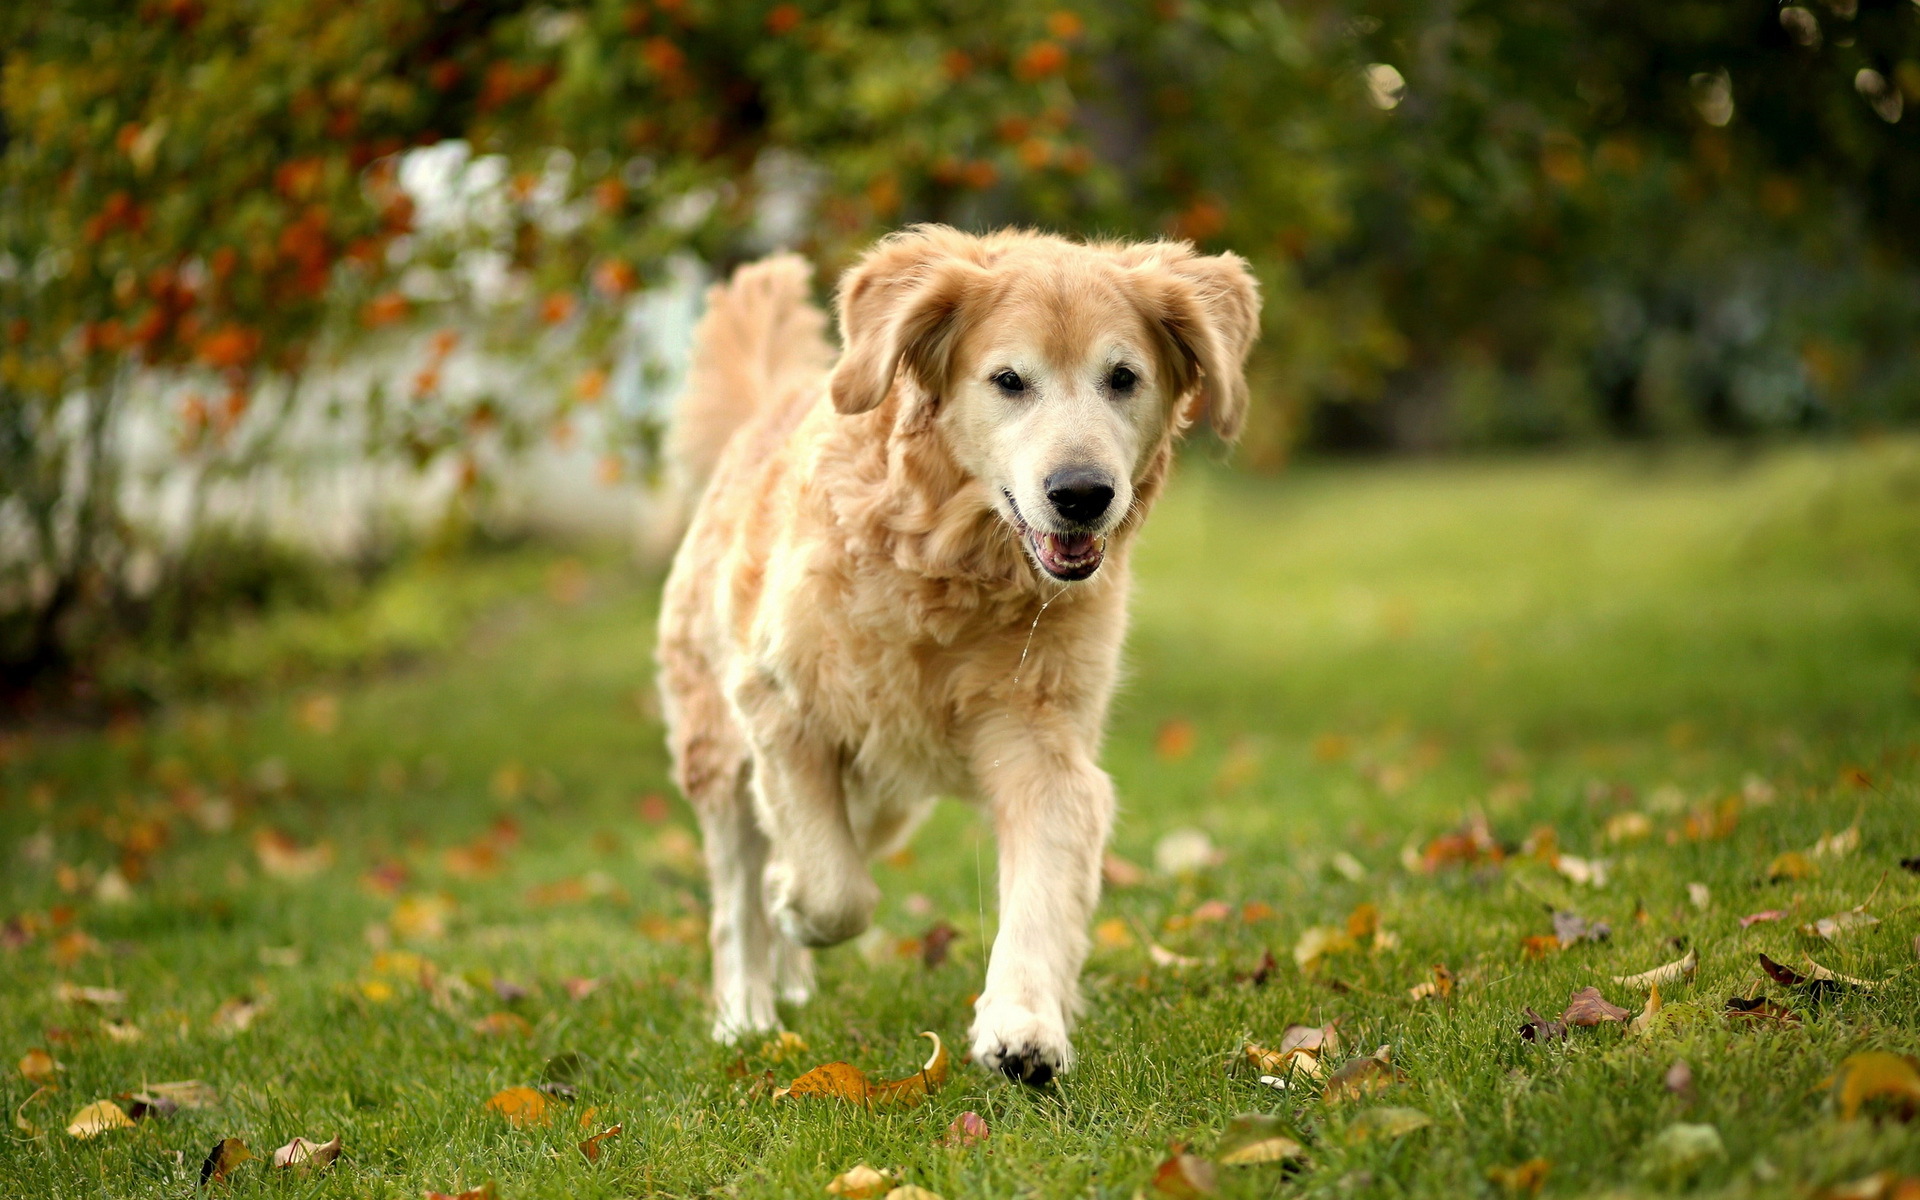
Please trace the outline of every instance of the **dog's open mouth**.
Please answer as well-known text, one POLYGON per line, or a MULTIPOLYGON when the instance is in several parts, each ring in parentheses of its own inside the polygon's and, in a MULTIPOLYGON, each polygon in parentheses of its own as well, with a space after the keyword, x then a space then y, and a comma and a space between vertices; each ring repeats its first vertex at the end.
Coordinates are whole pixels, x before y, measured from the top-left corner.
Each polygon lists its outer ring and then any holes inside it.
POLYGON ((1102 564, 1107 540, 1104 536, 1088 533, 1053 533, 1036 530, 1027 524, 1010 492, 1003 492, 1013 513, 1015 523, 1035 560, 1048 575, 1063 582, 1079 581, 1091 577, 1102 564))

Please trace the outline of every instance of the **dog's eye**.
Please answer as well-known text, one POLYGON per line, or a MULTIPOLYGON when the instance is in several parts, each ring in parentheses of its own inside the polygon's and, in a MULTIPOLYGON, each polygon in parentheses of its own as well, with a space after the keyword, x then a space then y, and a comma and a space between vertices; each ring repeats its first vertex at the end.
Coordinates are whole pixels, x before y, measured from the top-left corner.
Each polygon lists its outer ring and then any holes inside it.
POLYGON ((992 377, 992 382, 1000 388, 1003 393, 1010 395, 1020 394, 1026 390, 1026 383, 1018 374, 1011 370, 1005 370, 992 377))
POLYGON ((1137 381, 1137 377, 1131 369, 1125 366, 1119 366, 1114 369, 1108 379, 1109 386, 1114 392, 1125 393, 1132 390, 1137 381))

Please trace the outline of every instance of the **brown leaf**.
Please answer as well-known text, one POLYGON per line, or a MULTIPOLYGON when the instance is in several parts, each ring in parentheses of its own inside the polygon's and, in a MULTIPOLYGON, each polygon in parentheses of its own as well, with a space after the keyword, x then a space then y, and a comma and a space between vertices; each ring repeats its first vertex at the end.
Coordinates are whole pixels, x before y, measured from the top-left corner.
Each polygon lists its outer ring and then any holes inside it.
POLYGON ((1329 1078, 1322 1097, 1327 1101, 1358 1100, 1386 1089, 1407 1079, 1406 1073, 1392 1064, 1390 1058, 1390 1047, 1382 1046, 1371 1055, 1352 1059, 1333 1072, 1329 1078))
POLYGON ((484 1036, 500 1038, 516 1035, 524 1039, 532 1035, 532 1026, 525 1018, 510 1012, 496 1011, 472 1022, 471 1027, 475 1033, 484 1036))
POLYGON ((51 1082, 57 1073, 66 1069, 48 1052, 40 1047, 28 1051, 17 1063, 20 1072, 28 1081, 39 1085, 51 1082))
POLYGON ((322 1169, 334 1162, 340 1155, 343 1145, 341 1135, 337 1135, 326 1143, 318 1143, 302 1137, 296 1137, 290 1142, 274 1151, 271 1162, 272 1167, 276 1169, 300 1168, 304 1171, 322 1169))
POLYGON ((75 985, 63 980, 55 984, 55 996, 61 1003, 86 1005, 96 1007, 113 1007, 124 1003, 127 997, 124 991, 116 989, 75 985))
POLYGON ((1336 1023, 1317 1027, 1293 1024, 1284 1028, 1279 1045, 1279 1052, 1284 1055, 1297 1050, 1303 1050, 1319 1056, 1331 1056, 1340 1054, 1342 1044, 1336 1023))
POLYGON ((1802 1022, 1797 1013, 1773 1003, 1763 995, 1750 999, 1734 996, 1729 997, 1725 1009, 1730 1023, 1741 1026, 1783 1028, 1799 1026, 1802 1022))
POLYGON ((988 1123, 975 1112, 968 1111, 955 1118, 949 1125, 941 1144, 953 1147, 966 1148, 987 1140, 991 1134, 988 1123))
POLYGON ((1522 942, 1523 954, 1530 959, 1543 959, 1561 951, 1563 947, 1558 937, 1553 935, 1536 935, 1524 938, 1522 942))
POLYGON ((1807 936, 1829 940, 1879 924, 1879 919, 1865 912, 1863 905, 1800 926, 1800 932, 1807 936))
POLYGON ((616 1124, 578 1143, 578 1148, 590 1163, 597 1162, 602 1152, 603 1143, 621 1135, 624 1125, 616 1124))
POLYGON ((1526 1018, 1518 1029, 1521 1039, 1529 1042, 1542 1043, 1566 1039, 1568 1026, 1560 1022, 1549 1022, 1538 1014, 1530 1006, 1523 1010, 1526 1018))
POLYGON ((1249 1165, 1297 1160, 1305 1157, 1305 1147, 1290 1135, 1280 1118, 1266 1114, 1244 1113, 1232 1118, 1215 1149, 1215 1155, 1222 1165, 1249 1165))
POLYGON ((1632 1015, 1626 1010, 1607 1002, 1596 987, 1589 986, 1573 993, 1568 1006, 1561 1015, 1560 1020, 1571 1027, 1590 1027, 1609 1022, 1623 1023, 1632 1015))
POLYGON ((939 921, 921 935, 921 956, 925 967, 930 970, 939 967, 947 960, 950 944, 962 934, 945 921, 939 921))
POLYGON ((241 1139, 230 1137, 216 1143, 204 1159, 200 1174, 200 1184, 203 1188, 211 1183, 225 1181, 230 1173, 246 1162, 252 1161, 254 1157, 241 1139))
POLYGON ((1496 1166, 1488 1170, 1487 1179, 1511 1195, 1537 1195, 1551 1169, 1551 1162, 1543 1157, 1537 1157, 1513 1166, 1496 1166))
POLYGON ((1163 723, 1156 734, 1155 747, 1157 756, 1165 762, 1180 762, 1192 754, 1196 740, 1196 731, 1192 722, 1183 718, 1173 718, 1163 723))
POLYGON ((815 1068, 798 1077, 787 1087, 774 1092, 773 1099, 822 1097, 875 1107, 915 1107, 946 1082, 949 1071, 949 1055, 937 1034, 924 1031, 921 1035, 934 1041, 933 1054, 919 1072, 899 1080, 873 1084, 860 1069, 846 1062, 832 1062, 815 1068))
POLYGON ((836 1176, 827 1186, 826 1190, 847 1200, 867 1200, 885 1195, 891 1189, 892 1181, 890 1172, 875 1169, 862 1162, 836 1176))
POLYGON ((1611 926, 1605 922, 1591 922, 1575 913, 1564 910, 1554 910, 1551 915, 1557 941, 1561 949, 1567 949, 1583 941, 1600 942, 1607 940, 1611 934, 1611 926))
POLYGON ((1215 1195, 1218 1190, 1216 1173, 1212 1163, 1187 1153, 1185 1145, 1175 1144, 1170 1150, 1169 1155, 1157 1168, 1152 1181, 1153 1190, 1164 1195, 1186 1200, 1215 1195))
POLYGON ((562 986, 571 1000, 579 1002, 584 1000, 602 987, 605 981, 597 977, 586 978, 578 977, 570 977, 563 981, 562 986))
POLYGON ((938 1035, 929 1031, 919 1035, 933 1040, 934 1051, 919 1072, 899 1080, 870 1085, 867 1102, 873 1107, 914 1107, 946 1083, 949 1072, 949 1054, 938 1035))
POLYGON ((1788 914, 1781 910, 1764 910, 1739 918, 1739 923, 1742 930, 1748 928, 1755 924, 1777 921, 1785 918, 1788 914))
POLYGON ((551 1124, 550 1101, 546 1095, 534 1088, 525 1086, 504 1088, 486 1101, 485 1108, 502 1114, 514 1128, 525 1128, 551 1124))
POLYGON ((1767 881, 1774 882, 1796 881, 1805 879, 1816 873, 1816 868, 1806 855, 1797 851, 1789 851, 1779 855, 1771 861, 1766 871, 1767 881))
POLYGON ((304 847, 288 835, 277 830, 263 829, 254 834, 253 847, 263 873, 275 878, 290 881, 308 880, 328 867, 334 862, 334 851, 331 843, 323 841, 304 847))
POLYGON ((1864 1105, 1882 1106, 1893 1115, 1909 1120, 1920 1114, 1920 1059, 1881 1051, 1868 1051, 1850 1056, 1843 1061, 1837 1074, 1833 1095, 1844 1119, 1855 1119, 1864 1105))
POLYGON ((1455 977, 1448 967, 1443 964, 1433 964, 1431 978, 1416 985, 1409 989, 1409 997, 1416 1001, 1437 997, 1443 999, 1451 996, 1455 986, 1455 977))

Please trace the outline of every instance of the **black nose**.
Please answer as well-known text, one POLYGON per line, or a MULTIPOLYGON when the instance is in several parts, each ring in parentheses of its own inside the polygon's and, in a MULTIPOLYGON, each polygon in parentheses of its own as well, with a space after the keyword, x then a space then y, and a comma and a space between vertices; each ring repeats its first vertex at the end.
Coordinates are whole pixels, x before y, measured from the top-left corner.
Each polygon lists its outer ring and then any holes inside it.
POLYGON ((1106 511, 1115 495, 1108 474, 1097 469, 1085 467, 1069 467, 1053 473, 1045 481, 1046 495, 1063 519, 1078 524, 1092 523, 1106 511))

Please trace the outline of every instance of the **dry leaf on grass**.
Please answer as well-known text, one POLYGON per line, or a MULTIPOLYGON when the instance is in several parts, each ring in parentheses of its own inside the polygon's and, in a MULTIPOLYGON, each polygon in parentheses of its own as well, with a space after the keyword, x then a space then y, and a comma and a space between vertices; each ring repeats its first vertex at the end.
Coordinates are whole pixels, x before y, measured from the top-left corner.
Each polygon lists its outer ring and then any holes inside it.
POLYGON ((117 1044, 132 1044, 140 1042, 146 1036, 138 1026, 131 1023, 107 1020, 101 1023, 101 1032, 111 1041, 117 1044))
POLYGON ((1226 856, 1214 846, 1208 834, 1198 829, 1182 828, 1170 831, 1157 841, 1154 850, 1155 869, 1162 875, 1177 876, 1200 872, 1223 863, 1226 856))
POLYGON ((1758 957, 1759 965, 1770 978, 1784 986, 1801 988, 1807 991, 1817 1003, 1830 995, 1853 989, 1874 991, 1879 985, 1874 982, 1838 974, 1806 957, 1809 970, 1804 974, 1761 953, 1758 957))
POLYGON ((1784 882, 1804 880, 1815 874, 1817 869, 1806 855, 1797 851, 1789 851, 1779 855, 1770 862, 1766 870, 1766 879, 1770 882, 1784 882))
POLYGON ((321 1144, 299 1136, 273 1152, 271 1163, 272 1169, 299 1169, 304 1172, 322 1169, 331 1164, 340 1156, 343 1144, 340 1134, 321 1144))
POLYGON ((1730 1023, 1736 1026, 1760 1028, 1786 1028, 1797 1027, 1802 1023, 1799 1015, 1791 1010, 1775 1004, 1762 995, 1752 998, 1730 996, 1726 1004, 1725 1012, 1730 1023))
POLYGON ((797 1078, 788 1087, 775 1090, 774 1100, 815 1096, 843 1100, 873 1108, 916 1106, 945 1083, 949 1072, 949 1055, 939 1036, 931 1031, 920 1034, 934 1042, 933 1053, 919 1072, 899 1080, 874 1083, 858 1068, 844 1062, 833 1062, 817 1067, 797 1078))
POLYGON ((84 1106, 74 1114, 65 1131, 77 1140, 86 1140, 115 1129, 132 1127, 134 1122, 119 1105, 110 1100, 100 1100, 84 1106))
POLYGON ((945 1200, 940 1195, 929 1190, 913 1185, 905 1185, 893 1189, 885 1194, 884 1200, 945 1200))
POLYGON ((1525 1019, 1519 1028, 1519 1035, 1524 1041, 1542 1044, 1565 1039, 1567 1035, 1567 1026, 1563 1023, 1555 1021, 1548 1021, 1529 1006, 1523 1010, 1525 1019))
POLYGON ((920 953, 924 966, 930 970, 937 968, 947 960, 951 943, 963 935, 944 920, 936 923, 920 936, 920 953))
POLYGON ((1809 937, 1831 940, 1879 924, 1879 920, 1866 912, 1864 905, 1840 912, 1799 927, 1801 933, 1809 937))
POLYGON ((1610 1022, 1624 1023, 1631 1015, 1628 1011, 1612 1004, 1604 999, 1597 987, 1590 986, 1574 992, 1568 1005, 1559 1018, 1570 1027, 1591 1027, 1610 1022))
POLYGON ((1156 966, 1179 970, 1200 965, 1201 960, 1193 957, 1179 954, 1169 950, 1155 942, 1149 941, 1148 946, 1149 957, 1156 966))
POLYGON ((1365 1111, 1357 1115, 1348 1127, 1347 1140, 1355 1142, 1376 1139, 1395 1140, 1433 1124, 1433 1118, 1419 1110, 1406 1107, 1383 1107, 1365 1111))
POLYGON ((1221 1136, 1215 1155, 1220 1164, 1234 1166, 1299 1160, 1305 1157, 1305 1147, 1291 1136, 1279 1118, 1266 1114, 1247 1113, 1234 1116, 1221 1136))
POLYGON ((1126 889, 1142 886, 1149 880, 1149 874, 1145 869, 1127 859, 1108 851, 1102 860, 1102 877, 1107 886, 1116 889, 1126 889))
POLYGON ((977 1112, 968 1111, 955 1118, 949 1125, 941 1144, 951 1147, 967 1148, 987 1140, 990 1136, 990 1126, 977 1112))
POLYGON ((1613 983, 1640 989, 1650 989, 1659 984, 1672 985, 1692 978, 1698 967, 1697 949, 1689 949, 1686 955, 1681 958, 1638 974, 1612 977, 1613 983))
POLYGON ((229 1137, 222 1140, 214 1145, 203 1161, 200 1173, 200 1186, 205 1187, 211 1183, 224 1181, 237 1167, 255 1158, 241 1139, 229 1137))
POLYGON ((1657 982, 1652 987, 1646 1004, 1640 1014, 1628 1022, 1627 1031, 1629 1036, 1637 1037, 1646 1035, 1654 1028, 1663 1006, 1657 982))
POLYGON ((1537 1157, 1513 1166, 1495 1166, 1487 1171, 1487 1179, 1510 1195, 1537 1195, 1551 1169, 1551 1161, 1543 1157, 1537 1157))
POLYGON ((209 1023, 216 1032, 231 1036, 246 1031, 265 1010, 266 1002, 243 996, 228 999, 217 1008, 209 1023))
POLYGON ((274 878, 290 881, 299 881, 311 878, 330 866, 334 860, 334 851, 331 843, 324 841, 303 847, 290 836, 277 830, 263 829, 254 834, 252 845, 263 872, 274 878))
POLYGON ((548 1125, 552 1120, 549 1098, 539 1090, 525 1086, 515 1086, 500 1090, 486 1101, 485 1107, 502 1115, 514 1128, 525 1128, 548 1125))
POLYGON ((1920 1176, 1903 1176, 1890 1168, 1865 1177, 1833 1185, 1814 1193, 1815 1200, 1920 1200, 1920 1176))
POLYGON ((101 1007, 114 1007, 124 1003, 128 997, 124 991, 118 989, 75 985, 64 980, 56 983, 54 990, 55 997, 60 1003, 101 1007))
POLYGON ((1748 928, 1755 924, 1772 922, 1784 919, 1788 914, 1782 910, 1764 910, 1739 918, 1739 923, 1742 930, 1748 928))
POLYGON ((1177 1143, 1170 1148, 1168 1157, 1157 1167, 1151 1184, 1156 1192, 1183 1200, 1195 1200, 1217 1194, 1218 1186, 1214 1163, 1187 1153, 1185 1145, 1177 1143))
POLYGON ((496 1184, 490 1180, 478 1186, 458 1193, 448 1193, 430 1190, 424 1192, 424 1200, 500 1200, 496 1184))
POLYGON ((759 1056, 775 1063, 786 1061, 807 1052, 809 1047, 801 1036, 791 1031, 781 1031, 776 1037, 762 1043, 758 1051, 759 1056))
POLYGON ((1920 1059, 1881 1051, 1869 1051, 1850 1056, 1842 1062, 1834 1083, 1833 1095, 1844 1119, 1852 1120, 1868 1105, 1909 1121, 1920 1114, 1920 1059))
POLYGON ((45 1049, 35 1048, 30 1050, 19 1060, 17 1065, 21 1075, 34 1084, 39 1085, 51 1082, 56 1074, 64 1070, 64 1066, 56 1061, 45 1049))
POLYGON ((522 1038, 531 1037, 533 1027, 525 1018, 510 1012, 496 1011, 472 1022, 470 1026, 475 1033, 487 1037, 503 1038, 516 1035, 522 1038))
POLYGON ((1610 938, 1611 930, 1609 923, 1597 921, 1591 922, 1575 913, 1564 910, 1555 910, 1551 914, 1555 937, 1562 949, 1567 949, 1583 941, 1602 942, 1610 938))
POLYGON ((1383 1045, 1370 1055, 1349 1060, 1330 1075, 1322 1097, 1329 1102, 1360 1099, 1386 1089, 1407 1079, 1407 1074, 1392 1063, 1390 1046, 1383 1045))
POLYGON ((619 1136, 623 1130, 623 1125, 615 1124, 597 1133, 578 1143, 578 1149, 591 1164, 597 1162, 603 1150, 604 1143, 619 1136))
POLYGON ((1415 1001, 1438 997, 1443 999, 1451 996, 1455 986, 1455 977, 1448 967, 1443 964, 1433 964, 1431 971, 1431 978, 1416 985, 1409 989, 1409 998, 1415 1001))
POLYGON ((892 1172, 876 1169, 862 1162, 833 1178, 825 1188, 828 1192, 848 1200, 869 1200, 883 1196, 892 1188, 892 1172))
POLYGON ((1861 844, 1861 832, 1857 823, 1838 833, 1824 834, 1807 854, 1813 859, 1845 857, 1857 851, 1861 844))

